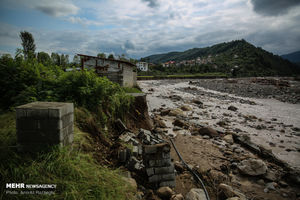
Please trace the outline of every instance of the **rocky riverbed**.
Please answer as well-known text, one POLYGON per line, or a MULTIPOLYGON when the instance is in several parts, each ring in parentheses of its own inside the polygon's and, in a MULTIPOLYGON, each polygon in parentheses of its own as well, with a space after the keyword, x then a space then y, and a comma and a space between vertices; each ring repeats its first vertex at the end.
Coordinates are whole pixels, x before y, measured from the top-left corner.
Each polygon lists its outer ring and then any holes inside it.
MULTIPOLYGON (((298 86, 299 82, 289 79, 260 78, 252 79, 242 79, 192 80, 163 80, 139 81, 139 85, 147 95, 148 106, 154 122, 154 131, 173 138, 186 161, 203 174, 207 174, 207 179, 214 179, 215 184, 228 184, 241 190, 248 198, 261 199, 297 199, 300 195, 300 191, 294 188, 300 183, 300 178, 296 171, 300 169, 300 110, 298 86), (286 182, 295 182, 296 185, 285 185, 286 182), (238 174, 246 174, 246 177, 238 174)), ((175 192, 184 194, 194 186, 186 174, 175 179, 181 184, 176 184, 175 192)), ((210 191, 210 194, 217 194, 217 191, 210 191)), ((173 150, 173 156, 177 161, 175 152, 173 150)), ((211 199, 218 199, 217 195, 211 199)))

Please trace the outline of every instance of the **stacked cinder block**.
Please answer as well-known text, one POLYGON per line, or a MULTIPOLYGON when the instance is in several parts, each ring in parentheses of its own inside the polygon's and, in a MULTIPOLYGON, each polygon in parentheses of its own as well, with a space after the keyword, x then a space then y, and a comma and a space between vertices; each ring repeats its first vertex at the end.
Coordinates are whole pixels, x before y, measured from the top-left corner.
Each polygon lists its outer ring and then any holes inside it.
POLYGON ((162 144, 148 145, 144 145, 144 152, 143 150, 144 156, 143 155, 144 160, 144 164, 146 168, 146 172, 148 177, 148 182, 152 184, 153 184, 154 187, 162 187, 164 186, 175 187, 175 176, 174 165, 171 160, 170 153, 170 145, 167 143, 160 143, 162 144))
POLYGON ((73 103, 47 102, 34 102, 24 105, 20 106, 16 108, 16 115, 17 137, 18 144, 24 149, 32 150, 39 149, 46 146, 53 145, 58 145, 62 146, 73 143, 74 119, 74 110, 73 103))

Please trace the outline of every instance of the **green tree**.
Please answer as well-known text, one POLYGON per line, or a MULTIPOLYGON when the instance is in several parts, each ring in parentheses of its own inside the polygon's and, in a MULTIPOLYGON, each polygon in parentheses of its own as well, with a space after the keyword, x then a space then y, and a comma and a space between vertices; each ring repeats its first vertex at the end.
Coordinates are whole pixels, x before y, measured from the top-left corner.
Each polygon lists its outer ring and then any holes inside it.
POLYGON ((78 55, 74 55, 73 60, 74 65, 75 64, 79 64, 80 62, 80 57, 78 55))
POLYGON ((20 35, 19 35, 22 41, 23 51, 25 59, 32 58, 35 56, 35 51, 36 47, 34 42, 34 38, 33 38, 32 34, 26 31, 20 32, 20 35))
POLYGON ((98 52, 97 57, 102 58, 106 58, 106 55, 103 53, 99 53, 98 52))
POLYGON ((42 65, 47 65, 51 64, 51 59, 48 53, 44 52, 38 52, 37 57, 38 62, 44 64, 42 65))
POLYGON ((114 59, 113 53, 112 55, 111 53, 108 57, 108 59, 114 59))
POLYGON ((52 63, 58 66, 60 66, 61 63, 59 54, 57 53, 52 53, 51 56, 52 63))

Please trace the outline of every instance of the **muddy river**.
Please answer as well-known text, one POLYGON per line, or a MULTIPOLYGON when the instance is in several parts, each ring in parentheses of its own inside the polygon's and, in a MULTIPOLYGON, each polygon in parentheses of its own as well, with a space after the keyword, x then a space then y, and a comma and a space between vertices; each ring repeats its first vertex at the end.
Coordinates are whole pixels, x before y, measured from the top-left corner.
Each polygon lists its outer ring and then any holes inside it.
MULTIPOLYGON (((169 108, 173 109, 178 108, 184 105, 188 106, 192 109, 183 113, 190 124, 197 123, 209 126, 221 132, 234 132, 240 134, 245 134, 249 135, 252 141, 271 150, 276 157, 288 163, 295 168, 300 169, 300 104, 294 104, 280 101, 273 98, 265 98, 245 97, 235 94, 217 91, 201 85, 201 81, 196 84, 194 84, 188 80, 151 80, 147 81, 139 81, 138 84, 147 95, 147 99, 150 113, 152 115, 159 110, 169 108), (201 102, 199 107, 199 102, 195 103, 195 99, 201 102), (236 109, 227 109, 232 106, 236 109)), ((175 136, 178 134, 192 134, 187 130, 174 130, 172 123, 175 117, 163 116, 164 121, 168 127, 167 134, 175 136)), ((235 87, 239 87, 237 82, 235 87)), ((223 80, 217 80, 222 83, 223 80)))

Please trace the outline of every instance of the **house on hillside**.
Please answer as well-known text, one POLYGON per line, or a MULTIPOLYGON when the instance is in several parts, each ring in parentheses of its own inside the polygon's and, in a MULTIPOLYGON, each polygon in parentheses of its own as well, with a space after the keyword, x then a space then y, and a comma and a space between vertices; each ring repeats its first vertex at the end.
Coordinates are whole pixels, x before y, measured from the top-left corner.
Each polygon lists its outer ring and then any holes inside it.
POLYGON ((148 63, 146 62, 138 62, 136 63, 137 69, 138 69, 142 71, 148 71, 148 63))
POLYGON ((162 64, 163 67, 171 67, 176 65, 176 62, 174 61, 169 61, 167 62, 162 64))
POLYGON ((132 63, 127 61, 111 59, 103 58, 92 56, 80 54, 76 55, 80 56, 81 62, 81 70, 86 69, 90 70, 94 69, 96 73, 100 76, 105 76, 110 80, 119 84, 122 86, 127 87, 132 87, 136 85, 136 77, 135 64, 132 63))

